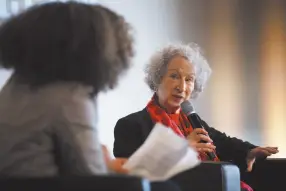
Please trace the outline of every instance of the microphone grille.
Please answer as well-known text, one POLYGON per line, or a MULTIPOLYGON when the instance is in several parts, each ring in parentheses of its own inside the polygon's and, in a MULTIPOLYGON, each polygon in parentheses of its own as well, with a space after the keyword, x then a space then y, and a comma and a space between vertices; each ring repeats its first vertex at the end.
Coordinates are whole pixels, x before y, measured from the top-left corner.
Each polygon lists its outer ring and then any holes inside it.
POLYGON ((181 104, 181 106, 183 113, 186 113, 184 114, 188 115, 195 112, 195 110, 191 102, 187 100, 185 101, 181 104))

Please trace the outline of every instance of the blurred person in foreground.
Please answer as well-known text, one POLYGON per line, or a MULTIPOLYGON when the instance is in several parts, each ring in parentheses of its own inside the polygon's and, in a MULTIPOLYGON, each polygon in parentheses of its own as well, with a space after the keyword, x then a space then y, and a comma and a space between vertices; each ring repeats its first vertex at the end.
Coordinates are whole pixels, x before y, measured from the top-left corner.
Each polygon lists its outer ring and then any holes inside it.
POLYGON ((107 166, 116 171, 117 164, 121 164, 124 160, 104 160, 102 149, 98 138, 96 107, 96 99, 98 92, 114 88, 118 81, 118 77, 129 68, 131 58, 133 54, 133 43, 129 24, 125 22, 124 18, 102 6, 73 2, 54 2, 35 6, 9 19, 0 26, 0 57, 1 67, 14 70, 12 75, 0 92, 0 172, 1 176, 44 176, 67 175, 81 175, 104 174, 108 171, 107 166))
MULTIPOLYGON (((138 112, 129 115, 118 120, 114 130, 114 135, 115 139, 113 152, 115 157, 126 158, 130 157, 144 142, 153 128, 154 124, 159 122, 172 129, 178 135, 187 139, 192 147, 196 148, 202 161, 210 159, 206 153, 211 152, 217 153, 213 161, 230 161, 237 165, 243 171, 247 170, 251 172, 254 161, 258 158, 269 156, 278 152, 278 147, 259 147, 239 139, 230 137, 223 133, 211 127, 204 121, 202 121, 204 128, 193 129, 185 114, 181 111, 181 105, 184 101, 196 98, 202 91, 211 73, 211 70, 206 60, 201 53, 200 48, 195 44, 187 45, 170 45, 155 53, 146 68, 146 81, 150 89, 154 92, 153 96, 145 108, 138 112), (201 143, 202 140, 208 143, 201 143)), ((242 182, 241 183, 242 190, 252 190, 249 186, 242 182)))

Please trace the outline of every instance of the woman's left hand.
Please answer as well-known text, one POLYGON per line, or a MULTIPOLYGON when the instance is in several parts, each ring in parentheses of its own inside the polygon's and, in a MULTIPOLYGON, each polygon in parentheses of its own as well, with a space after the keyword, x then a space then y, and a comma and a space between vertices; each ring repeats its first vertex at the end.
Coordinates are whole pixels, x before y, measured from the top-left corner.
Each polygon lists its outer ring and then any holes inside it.
POLYGON ((123 168, 123 166, 127 161, 129 159, 125 158, 114 158, 116 159, 111 159, 113 160, 109 161, 107 165, 109 169, 110 169, 117 173, 124 174, 128 174, 128 170, 123 168))
POLYGON ((101 146, 103 153, 106 165, 107 165, 108 169, 109 169, 117 173, 126 174, 128 173, 128 170, 124 169, 123 166, 126 162, 129 159, 125 158, 118 158, 112 159, 110 154, 106 146, 105 145, 101 145, 101 146))
POLYGON ((253 149, 249 151, 249 152, 246 159, 247 161, 247 170, 248 172, 252 171, 252 168, 254 163, 257 157, 258 158, 262 158, 270 156, 279 152, 278 147, 257 147, 253 149))

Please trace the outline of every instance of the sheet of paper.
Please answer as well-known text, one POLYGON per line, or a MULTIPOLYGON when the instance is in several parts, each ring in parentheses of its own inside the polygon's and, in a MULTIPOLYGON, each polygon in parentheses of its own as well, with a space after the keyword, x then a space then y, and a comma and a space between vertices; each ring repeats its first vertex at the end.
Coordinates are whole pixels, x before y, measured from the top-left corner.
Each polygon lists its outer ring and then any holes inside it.
POLYGON ((200 163, 197 152, 189 146, 187 140, 178 136, 169 128, 157 122, 152 131, 144 143, 128 160, 123 167, 129 170, 131 175, 134 175, 146 178, 152 181, 164 181, 177 174, 188 169, 190 169, 196 166, 200 163))

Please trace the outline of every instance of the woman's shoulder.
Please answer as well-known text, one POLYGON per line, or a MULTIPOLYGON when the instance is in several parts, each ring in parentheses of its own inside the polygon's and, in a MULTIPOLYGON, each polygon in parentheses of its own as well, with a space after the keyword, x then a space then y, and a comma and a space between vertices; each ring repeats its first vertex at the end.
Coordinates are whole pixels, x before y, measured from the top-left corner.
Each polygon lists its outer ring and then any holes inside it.
POLYGON ((119 119, 118 121, 131 121, 135 122, 138 121, 138 122, 142 120, 150 118, 150 117, 146 108, 145 108, 141 110, 127 115, 119 119))
POLYGON ((55 87, 51 89, 51 93, 54 92, 53 101, 53 105, 56 105, 58 109, 59 114, 60 114, 59 118, 67 120, 67 121, 82 124, 88 125, 95 126, 95 122, 97 121, 97 107, 95 99, 91 97, 91 91, 92 90, 87 87, 81 85, 75 84, 66 84, 68 85, 64 86, 55 87))
POLYGON ((119 119, 116 124, 115 127, 115 133, 118 132, 124 131, 127 132, 134 132, 134 131, 143 133, 146 137, 150 132, 151 130, 154 125, 150 116, 146 108, 145 108, 140 111, 135 112, 128 115, 119 119))

